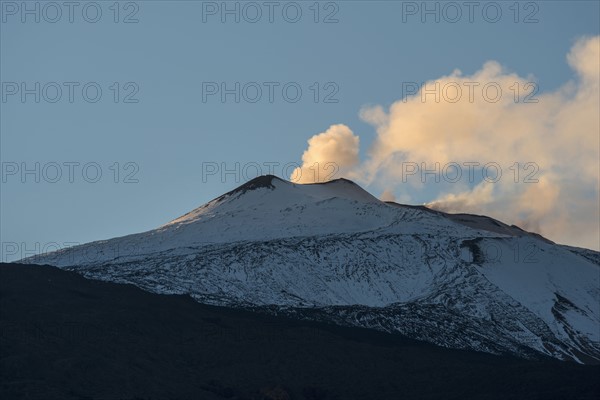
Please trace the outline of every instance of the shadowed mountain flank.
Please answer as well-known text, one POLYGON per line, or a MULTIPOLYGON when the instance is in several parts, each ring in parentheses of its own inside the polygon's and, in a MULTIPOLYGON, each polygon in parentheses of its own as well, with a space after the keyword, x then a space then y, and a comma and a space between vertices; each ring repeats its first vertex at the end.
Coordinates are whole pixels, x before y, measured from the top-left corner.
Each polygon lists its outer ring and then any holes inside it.
POLYGON ((246 400, 285 399, 304 400, 399 399, 477 398, 494 399, 595 399, 599 392, 598 367, 559 362, 551 359, 528 361, 511 357, 448 349, 404 337, 360 328, 351 328, 199 304, 187 296, 168 296, 149 293, 132 286, 85 279, 78 274, 46 266, 0 264, 0 397, 6 399, 231 399, 246 400))

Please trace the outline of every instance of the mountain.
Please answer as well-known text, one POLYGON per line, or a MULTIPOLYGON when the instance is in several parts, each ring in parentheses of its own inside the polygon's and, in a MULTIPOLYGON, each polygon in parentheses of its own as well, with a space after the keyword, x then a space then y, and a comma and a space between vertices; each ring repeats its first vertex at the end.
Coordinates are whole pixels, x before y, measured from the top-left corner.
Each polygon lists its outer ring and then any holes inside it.
POLYGON ((351 181, 341 179, 319 184, 294 184, 272 176, 261 176, 156 229, 147 232, 82 245, 22 260, 26 263, 47 264, 78 272, 86 277, 121 283, 130 283, 148 291, 165 294, 188 294, 200 303, 250 309, 261 312, 398 333, 446 347, 533 358, 546 356, 583 363, 600 363, 600 256, 594 251, 558 245, 540 236, 483 216, 464 214, 447 214, 422 207, 382 202, 351 181))
POLYGON ((579 365, 551 359, 531 360, 449 349, 369 329, 353 328, 265 315, 236 309, 199 304, 188 296, 170 296, 148 293, 133 286, 85 279, 78 274, 47 266, 0 264, 0 399, 88 399, 140 399, 265 400, 438 399, 442 396, 449 399, 598 399, 600 366, 579 365))

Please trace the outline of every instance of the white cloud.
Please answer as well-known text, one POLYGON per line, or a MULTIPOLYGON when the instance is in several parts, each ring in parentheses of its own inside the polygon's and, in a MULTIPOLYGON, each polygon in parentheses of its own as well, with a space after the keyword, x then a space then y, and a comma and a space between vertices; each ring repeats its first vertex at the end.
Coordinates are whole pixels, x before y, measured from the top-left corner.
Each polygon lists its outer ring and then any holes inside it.
POLYGON ((310 139, 308 148, 303 155, 303 182, 309 182, 311 177, 306 169, 318 162, 336 162, 340 168, 339 175, 384 188, 386 196, 399 191, 405 198, 408 188, 416 192, 437 183, 423 182, 421 173, 406 177, 406 163, 425 164, 429 166, 476 161, 482 163, 495 162, 502 168, 503 176, 495 183, 465 184, 464 179, 453 184, 443 181, 436 186, 439 196, 430 203, 432 207, 448 211, 485 214, 539 233, 558 242, 598 249, 600 245, 599 181, 600 141, 600 37, 580 39, 566 57, 576 77, 553 92, 544 91, 531 84, 531 77, 522 77, 508 71, 495 61, 486 62, 479 71, 467 76, 456 70, 449 75, 426 83, 424 89, 437 88, 436 95, 423 90, 395 102, 386 110, 380 106, 367 107, 360 112, 361 118, 375 127, 377 135, 365 161, 358 162, 359 140, 346 125, 333 125, 325 132, 310 139), (538 182, 523 182, 530 173, 538 182), (518 177, 513 167, 518 162, 518 177), (501 96, 496 95, 499 87, 501 96))

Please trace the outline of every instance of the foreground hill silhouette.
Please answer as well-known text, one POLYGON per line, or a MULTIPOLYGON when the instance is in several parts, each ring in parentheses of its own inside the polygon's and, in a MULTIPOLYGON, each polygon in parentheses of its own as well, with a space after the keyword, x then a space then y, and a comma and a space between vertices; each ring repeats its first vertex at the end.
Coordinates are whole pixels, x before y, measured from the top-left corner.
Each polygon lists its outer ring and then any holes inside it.
POLYGON ((401 399, 596 399, 600 393, 600 384, 597 379, 600 368, 553 360, 531 361, 510 357, 447 349, 395 335, 370 330, 291 320, 227 308, 203 305, 186 296, 171 296, 148 293, 133 286, 84 279, 78 274, 47 266, 0 264, 0 398, 7 399, 401 399))

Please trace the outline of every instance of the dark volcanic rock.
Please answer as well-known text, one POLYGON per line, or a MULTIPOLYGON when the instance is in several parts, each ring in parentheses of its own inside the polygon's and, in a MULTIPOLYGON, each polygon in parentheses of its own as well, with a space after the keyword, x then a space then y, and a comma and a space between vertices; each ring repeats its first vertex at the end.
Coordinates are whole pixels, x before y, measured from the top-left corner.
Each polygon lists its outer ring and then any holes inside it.
POLYGON ((467 351, 451 350, 377 331, 286 319, 226 308, 202 305, 185 296, 167 296, 148 293, 132 286, 89 280, 77 274, 46 266, 2 264, 0 268, 0 397, 4 399, 351 399, 596 399, 600 393, 600 384, 597 379, 600 368, 550 360, 530 361, 467 351))

